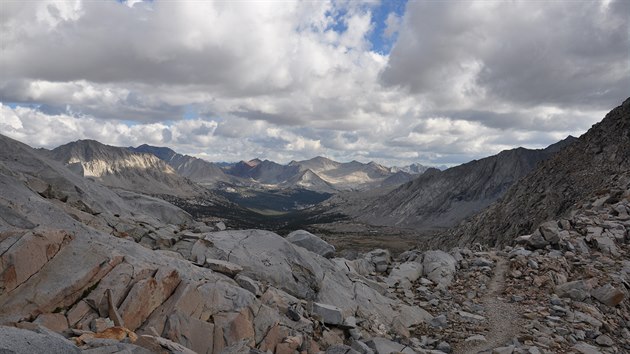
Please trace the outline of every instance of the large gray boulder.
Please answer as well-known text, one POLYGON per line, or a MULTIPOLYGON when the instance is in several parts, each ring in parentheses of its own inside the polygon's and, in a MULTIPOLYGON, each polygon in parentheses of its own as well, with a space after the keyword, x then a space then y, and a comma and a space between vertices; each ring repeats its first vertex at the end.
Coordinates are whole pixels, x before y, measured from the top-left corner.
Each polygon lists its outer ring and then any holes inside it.
POLYGON ((342 310, 334 306, 326 304, 317 303, 313 303, 313 312, 321 317, 322 322, 332 325, 341 325, 343 322, 343 317, 342 310))
POLYGON ((556 286, 554 290, 557 295, 562 298, 565 297, 571 298, 572 300, 579 301, 583 301, 590 297, 590 292, 593 288, 593 285, 597 283, 597 279, 594 278, 586 280, 578 280, 564 283, 556 286))
POLYGON ((314 254, 294 245, 275 233, 262 230, 230 230, 206 234, 204 239, 197 242, 193 248, 192 253, 198 257, 204 256, 208 259, 222 260, 240 265, 243 269, 241 273, 253 279, 267 282, 299 298, 315 300, 321 281, 324 277, 324 271, 319 261, 314 254))
POLYGON ((372 338, 366 341, 367 346, 371 348, 375 353, 380 354, 403 353, 414 354, 416 353, 412 348, 399 343, 384 338, 376 337, 377 338, 372 338))
POLYGON ((392 261, 390 251, 383 249, 376 249, 371 251, 364 255, 364 258, 368 259, 374 266, 375 270, 380 273, 386 272, 388 268, 392 261))
POLYGON ((12 327, 0 326, 0 353, 15 354, 35 354, 39 353, 60 354, 80 353, 82 351, 72 343, 60 336, 53 335, 50 333, 37 333, 29 330, 12 327))
POLYGON ((410 287, 412 282, 414 282, 422 276, 423 269, 422 264, 414 261, 399 264, 392 268, 388 277, 385 281, 391 287, 397 284, 401 287, 406 288, 410 287))
POLYGON ((456 260, 448 253, 438 250, 434 250, 432 251, 428 251, 424 253, 423 264, 423 271, 426 277, 441 287, 448 287, 452 282, 456 269, 456 260))
POLYGON ((549 244, 556 245, 560 242, 560 229, 558 225, 557 221, 547 221, 549 222, 542 223, 539 228, 539 231, 543 237, 549 244))
POLYGON ((621 303, 625 298, 625 293, 622 291, 614 287, 609 283, 597 288, 592 291, 592 296, 605 305, 613 307, 621 303))
POLYGON ((139 210, 148 215, 152 216, 165 223, 178 225, 187 224, 193 224, 193 219, 191 215, 183 210, 161 199, 123 190, 116 190, 117 194, 130 206, 134 208, 134 210, 139 210))
POLYGON ((298 230, 290 233, 286 238, 286 240, 298 246, 306 249, 319 255, 327 258, 331 258, 335 252, 335 247, 331 245, 317 236, 310 233, 304 230, 298 230))

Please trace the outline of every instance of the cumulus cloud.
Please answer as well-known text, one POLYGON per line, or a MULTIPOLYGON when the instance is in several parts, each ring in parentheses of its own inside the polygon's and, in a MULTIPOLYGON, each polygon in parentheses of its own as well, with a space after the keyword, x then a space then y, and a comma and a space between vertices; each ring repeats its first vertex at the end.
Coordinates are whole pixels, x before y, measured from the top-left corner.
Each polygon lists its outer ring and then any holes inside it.
POLYGON ((324 155, 341 160, 374 160, 386 164, 455 164, 517 146, 544 147, 570 134, 580 135, 627 95, 630 84, 628 24, 629 2, 620 0, 573 2, 487 1, 409 2, 403 14, 391 12, 380 25, 382 36, 396 41, 390 54, 372 48, 375 12, 382 3, 335 0, 296 2, 109 1, 47 1, 4 2, 0 17, 2 52, 0 58, 0 128, 2 133, 36 146, 53 147, 73 139, 90 138, 121 146, 143 144, 167 145, 178 151, 222 162, 259 157, 285 162, 324 155))
POLYGON ((568 105, 595 108, 609 108, 624 98, 630 86, 630 69, 628 61, 630 4, 626 1, 561 1, 539 2, 517 1, 509 2, 485 1, 425 2, 409 2, 403 28, 390 56, 388 65, 381 77, 384 84, 404 87, 417 94, 423 95, 436 105, 448 105, 467 108, 493 103, 528 106, 537 105, 568 105))
POLYGON ((27 142, 35 147, 43 147, 52 148, 66 143, 71 140, 86 139, 94 139, 109 144, 121 146, 135 145, 144 142, 152 144, 165 144, 163 131, 169 127, 161 123, 128 125, 121 122, 99 120, 91 117, 78 117, 68 114, 46 114, 37 108, 27 107, 11 107, 0 103, 0 128, 3 133, 18 140, 27 142))
POLYGON ((386 25, 383 35, 384 37, 389 38, 393 36, 399 31, 402 24, 402 18, 395 13, 396 12, 393 12, 389 13, 385 21, 385 25, 386 25))

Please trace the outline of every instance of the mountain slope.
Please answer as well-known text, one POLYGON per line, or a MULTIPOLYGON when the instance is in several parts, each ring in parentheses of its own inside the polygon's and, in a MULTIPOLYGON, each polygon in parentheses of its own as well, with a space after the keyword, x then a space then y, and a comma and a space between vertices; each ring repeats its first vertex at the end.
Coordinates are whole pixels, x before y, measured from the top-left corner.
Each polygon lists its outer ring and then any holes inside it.
POLYGON ((423 164, 412 164, 407 166, 399 167, 395 166, 391 168, 392 173, 393 172, 403 172, 411 174, 421 174, 423 173, 430 168, 430 167, 422 165, 423 164))
POLYGON ((72 170, 82 176, 95 178, 107 186, 148 194, 163 194, 179 196, 191 196, 206 193, 205 189, 182 177, 172 168, 163 161, 151 154, 137 153, 121 147, 110 146, 91 140, 78 140, 58 147, 49 152, 49 156, 58 161, 62 162, 72 170))
MULTIPOLYGON (((329 193, 339 191, 379 187, 384 180, 396 174, 387 168, 376 163, 372 162, 366 164, 355 161, 344 163, 337 162, 324 157, 319 156, 308 160, 300 161, 291 161, 288 165, 283 165, 267 160, 262 161, 257 159, 237 163, 224 170, 230 175, 255 181, 262 184, 273 185, 284 188, 302 188, 329 193)), ((394 178, 390 183, 396 183, 394 178)))
MULTIPOLYGON (((389 177, 386 178, 381 184, 382 187, 394 187, 399 186, 408 182, 412 180, 417 177, 417 175, 401 170, 399 170, 389 177)), ((426 170, 422 172, 423 174, 426 170)))
POLYGON ((252 180, 264 184, 268 184, 272 185, 284 183, 289 179, 294 177, 299 173, 299 169, 294 166, 288 165, 282 165, 270 160, 261 160, 256 158, 249 161, 241 161, 225 169, 225 172, 230 175, 240 178, 252 180))
MULTIPOLYGON (((75 220, 56 213, 56 209, 50 207, 50 203, 69 209, 76 209, 83 213, 69 213, 79 220, 84 212, 90 219, 97 215, 101 218, 109 218, 112 224, 119 223, 126 218, 139 217, 140 214, 150 215, 162 222, 180 223, 185 222, 192 222, 191 216, 180 209, 162 200, 148 197, 131 192, 116 191, 74 173, 61 163, 49 158, 50 152, 35 149, 0 134, 0 179, 3 195, 0 199, 0 232, 8 227, 31 228, 39 224, 48 225, 45 220, 54 220, 61 225, 75 227, 75 220), (36 193, 46 199, 40 200, 35 198, 25 205, 27 209, 14 207, 11 203, 5 204, 3 198, 25 199, 29 193, 36 193), (139 208, 137 206, 151 204, 151 207, 139 208), (13 180, 19 180, 23 185, 16 185, 13 180)), ((91 227, 98 227, 97 222, 91 227)))
POLYGON ((288 164, 298 166, 303 169, 309 169, 315 173, 319 173, 325 171, 332 170, 337 168, 342 164, 338 162, 321 156, 318 156, 308 160, 298 161, 293 161, 288 164))
POLYGON ((512 184, 532 170, 541 161, 547 159, 559 149, 572 142, 575 138, 570 137, 543 150, 532 150, 521 148, 505 151, 493 156, 471 162, 442 171, 432 168, 412 181, 384 194, 367 198, 358 195, 347 195, 336 201, 336 211, 369 224, 418 228, 425 229, 450 227, 467 217, 481 210, 502 196, 512 184))
POLYGON ((215 164, 195 157, 180 154, 167 147, 157 147, 144 144, 135 148, 131 147, 130 150, 140 153, 149 153, 154 155, 165 162, 175 170, 178 174, 198 183, 210 184, 214 184, 218 182, 233 182, 233 178, 225 174, 222 168, 215 164))
POLYGON ((293 161, 288 165, 298 167, 302 171, 309 170, 318 175, 324 181, 333 186, 338 190, 366 189, 380 186, 383 181, 395 174, 387 168, 374 162, 371 162, 366 164, 355 161, 344 163, 337 162, 324 157, 319 156, 312 159, 301 161, 293 161))
POLYGON ((610 193, 614 195, 630 189, 630 97, 620 106, 614 109, 600 122, 596 124, 573 144, 543 163, 535 170, 512 187, 501 200, 470 220, 441 236, 439 242, 443 245, 479 242, 487 244, 508 244, 517 236, 531 233, 541 222, 563 216, 572 210, 577 204, 590 203, 600 194, 610 193))
POLYGON ((309 190, 322 193, 333 193, 338 192, 334 186, 323 179, 317 174, 311 170, 308 169, 292 177, 285 182, 285 185, 293 187, 298 187, 309 190))

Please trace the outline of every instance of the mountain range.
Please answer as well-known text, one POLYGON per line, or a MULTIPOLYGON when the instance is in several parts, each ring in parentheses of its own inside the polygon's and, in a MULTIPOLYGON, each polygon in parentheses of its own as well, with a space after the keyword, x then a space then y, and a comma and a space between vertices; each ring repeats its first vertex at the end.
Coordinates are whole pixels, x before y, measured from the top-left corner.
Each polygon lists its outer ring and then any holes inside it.
POLYGON ((256 159, 221 165, 188 155, 180 154, 169 148, 152 146, 146 144, 129 148, 111 146, 92 140, 79 140, 58 147, 50 151, 42 150, 52 158, 65 164, 71 170, 85 177, 97 179, 107 186, 150 194, 162 194, 180 196, 198 195, 206 190, 200 186, 212 188, 231 185, 235 186, 283 189, 299 188, 322 193, 335 193, 343 190, 366 189, 387 185, 393 185, 406 182, 425 169, 417 163, 404 169, 414 171, 414 175, 397 168, 388 168, 372 162, 366 164, 355 161, 343 164, 320 156, 306 161, 293 161, 286 165, 267 160, 256 159))
POLYGON ((129 147, 130 151, 152 154, 165 162, 181 175, 195 182, 213 187, 222 184, 230 184, 240 186, 260 186, 268 188, 301 188, 323 193, 334 193, 346 190, 364 190, 384 186, 390 186, 399 184, 409 181, 429 168, 418 163, 402 167, 385 167, 374 162, 364 163, 353 161, 346 163, 339 162, 320 156, 308 160, 298 161, 292 161, 285 165, 273 161, 256 159, 234 163, 224 163, 220 165, 209 161, 178 153, 169 148, 151 146, 146 144, 136 147, 129 147))
POLYGON ((267 160, 262 161, 258 159, 247 161, 242 161, 226 169, 226 173, 240 178, 253 180, 262 184, 287 188, 294 186, 324 192, 334 192, 343 190, 366 189, 377 187, 389 177, 395 174, 391 169, 378 164, 372 161, 366 164, 355 161, 344 163, 337 162, 324 157, 319 156, 308 160, 300 161, 291 161, 288 165, 283 165, 267 160))
POLYGON ((66 144, 46 152, 52 158, 65 164, 69 169, 82 176, 96 179, 107 186, 150 195, 166 195, 187 199, 199 196, 224 210, 230 205, 239 204, 255 212, 263 214, 301 210, 335 194, 334 198, 319 205, 317 209, 324 214, 342 215, 366 224, 422 229, 433 229, 451 227, 486 207, 503 195, 512 184, 535 168, 537 164, 573 142, 575 138, 570 137, 539 151, 520 148, 501 152, 497 155, 474 161, 442 171, 416 164, 402 168, 388 168, 373 162, 363 164, 357 161, 342 163, 319 156, 305 161, 292 161, 285 165, 267 160, 254 159, 223 166, 194 157, 177 153, 170 148, 145 145, 127 148, 110 146, 91 140, 82 140, 66 144), (323 196, 281 192, 302 189, 319 193, 323 196), (272 195, 263 190, 279 190, 272 195), (211 188, 220 193, 211 193, 211 188))
POLYGON ((377 190, 370 193, 346 193, 337 196, 325 203, 331 212, 346 215, 352 219, 374 225, 393 226, 406 228, 425 229, 445 228, 454 226, 466 217, 473 215, 503 196, 510 186, 533 170, 540 162, 550 158, 554 154, 573 143, 576 139, 570 136, 565 139, 546 148, 536 150, 521 148, 503 151, 496 155, 464 164, 441 171, 434 168, 426 169, 424 173, 411 181, 403 184, 392 190, 377 190))

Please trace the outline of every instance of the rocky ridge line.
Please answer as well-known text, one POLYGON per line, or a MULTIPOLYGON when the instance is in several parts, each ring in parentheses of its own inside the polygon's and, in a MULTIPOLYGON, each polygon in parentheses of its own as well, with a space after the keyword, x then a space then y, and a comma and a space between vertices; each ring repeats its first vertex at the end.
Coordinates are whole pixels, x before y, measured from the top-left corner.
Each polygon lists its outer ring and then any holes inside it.
POLYGON ((535 170, 509 189, 502 199, 469 220, 435 238, 432 243, 432 247, 450 247, 478 242, 493 245, 501 245, 510 244, 515 237, 532 232, 541 222, 566 216, 570 211, 588 202, 588 199, 597 194, 611 194, 613 198, 627 188, 627 181, 630 175, 630 97, 620 105, 607 114, 603 120, 595 125, 576 142, 556 154, 550 159, 544 162, 535 170))

